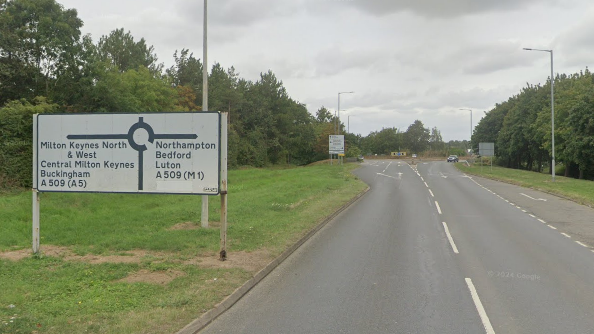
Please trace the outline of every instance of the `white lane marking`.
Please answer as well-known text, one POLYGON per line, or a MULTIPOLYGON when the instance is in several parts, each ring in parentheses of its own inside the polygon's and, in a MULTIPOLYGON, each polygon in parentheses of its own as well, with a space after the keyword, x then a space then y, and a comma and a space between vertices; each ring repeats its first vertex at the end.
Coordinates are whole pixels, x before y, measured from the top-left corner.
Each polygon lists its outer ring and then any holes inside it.
POLYGON ((519 206, 518 208, 522 210, 523 211, 521 212, 527 213, 527 211, 523 209, 521 209, 519 206))
POLYGON ((454 252, 454 253, 458 254, 459 252, 456 246, 450 233, 447 225, 446 222, 442 222, 447 237, 454 252))
POLYGON ((391 164, 393 162, 390 162, 383 171, 384 174, 388 168, 391 164))
POLYGON ((431 190, 430 188, 429 191, 432 197, 435 197, 432 191, 431 190))
POLYGON ((539 219, 537 220, 544 224, 548 224, 542 219, 539 219))
POLYGON ((439 214, 443 214, 442 213, 441 209, 437 201, 435 201, 436 207, 438 211, 439 214))
POLYGON ((511 205, 515 206, 515 204, 510 202, 510 206, 511 205))
POLYGON ((536 218, 536 216, 532 214, 529 214, 530 217, 535 218, 536 218))
POLYGON ((429 187, 425 181, 424 183, 427 188, 429 188, 429 187))
POLYGON ((376 173, 377 175, 381 175, 382 176, 391 178, 396 179, 400 179, 400 177, 396 177, 380 173, 376 173))
POLYGON ((533 200, 538 201, 547 201, 546 199, 540 198, 537 199, 523 193, 520 193, 520 195, 522 195, 533 200))
POLYGON ((589 246, 579 241, 575 241, 576 243, 584 247, 589 248, 589 246))
POLYGON ((551 225, 546 225, 552 229, 556 230, 557 228, 551 225))
POLYGON ((446 176, 441 172, 440 171, 440 176, 443 178, 447 178, 447 176, 446 176))
POLYGON ((477 291, 470 278, 464 278, 467 284, 476 307, 482 322, 487 334, 496 334, 492 326, 484 308, 479 298, 477 291))
POLYGON ((425 181, 423 177, 422 176, 421 179, 424 183, 425 181))
POLYGON ((565 233, 561 232, 562 235, 568 238, 571 238, 571 236, 565 233))

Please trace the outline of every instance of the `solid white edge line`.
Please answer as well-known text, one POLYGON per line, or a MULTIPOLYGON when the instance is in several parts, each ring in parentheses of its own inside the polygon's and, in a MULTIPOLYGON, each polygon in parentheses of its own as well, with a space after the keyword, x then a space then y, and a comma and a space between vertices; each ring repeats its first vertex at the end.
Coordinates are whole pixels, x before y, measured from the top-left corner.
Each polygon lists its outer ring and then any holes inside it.
POLYGON ((492 326, 484 308, 479 298, 477 291, 470 278, 464 278, 470 291, 471 295, 480 317, 487 334, 496 334, 492 326))
POLYGON ((456 246, 450 233, 447 225, 446 222, 442 222, 447 237, 454 252, 454 253, 458 254, 459 252, 456 246))
POLYGON ((435 201, 436 207, 438 211, 439 214, 443 214, 442 213, 441 209, 437 201, 435 201))
POLYGON ((589 248, 589 246, 579 241, 575 241, 576 243, 584 247, 589 248))
POLYGON ((430 190, 432 189, 428 189, 432 197, 435 197, 432 191, 430 190))

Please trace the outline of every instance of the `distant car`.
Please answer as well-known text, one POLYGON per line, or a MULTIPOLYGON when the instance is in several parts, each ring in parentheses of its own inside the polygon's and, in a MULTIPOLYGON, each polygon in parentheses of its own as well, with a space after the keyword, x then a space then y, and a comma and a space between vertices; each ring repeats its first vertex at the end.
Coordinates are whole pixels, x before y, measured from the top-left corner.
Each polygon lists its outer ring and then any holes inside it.
POLYGON ((459 160, 457 155, 451 155, 447 158, 447 162, 458 162, 459 160))
POLYGON ((417 154, 412 154, 412 158, 417 158, 417 154))

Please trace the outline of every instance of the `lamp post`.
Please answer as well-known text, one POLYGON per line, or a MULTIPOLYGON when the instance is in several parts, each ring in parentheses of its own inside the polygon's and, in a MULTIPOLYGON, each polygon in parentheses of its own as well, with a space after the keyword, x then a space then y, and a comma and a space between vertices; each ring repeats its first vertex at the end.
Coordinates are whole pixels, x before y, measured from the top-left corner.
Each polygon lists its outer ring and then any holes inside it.
POLYGON ((338 110, 337 108, 338 114, 336 128, 336 134, 340 134, 340 114, 340 96, 341 94, 345 94, 354 93, 353 91, 348 91, 350 92, 339 92, 338 95, 338 110))
POLYGON ((347 120, 347 133, 350 133, 350 116, 352 115, 348 115, 347 120))
MULTIPOLYGON (((203 37, 203 96, 202 111, 208 111, 208 78, 207 55, 207 0, 204 0, 203 37)), ((208 195, 202 195, 201 225, 204 228, 208 228, 209 223, 208 220, 209 214, 208 195)))
POLYGON ((550 53, 551 73, 550 82, 551 80, 551 125, 552 161, 551 166, 552 178, 552 182, 555 182, 555 151, 554 128, 554 82, 553 59, 553 49, 541 49, 523 48, 523 50, 532 51, 537 51, 548 52, 550 53))

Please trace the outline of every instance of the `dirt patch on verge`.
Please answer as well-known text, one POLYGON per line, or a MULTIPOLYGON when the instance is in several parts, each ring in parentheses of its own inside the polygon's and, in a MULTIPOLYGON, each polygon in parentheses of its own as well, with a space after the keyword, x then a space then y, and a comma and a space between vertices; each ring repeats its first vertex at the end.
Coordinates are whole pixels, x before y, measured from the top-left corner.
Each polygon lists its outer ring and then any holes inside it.
POLYGON ((250 252, 243 251, 235 252, 229 252, 227 261, 220 261, 218 253, 207 256, 198 257, 184 262, 184 264, 193 265, 197 265, 204 268, 225 268, 223 269, 240 268, 249 272, 256 273, 267 265, 267 264, 274 259, 268 250, 258 250, 250 252))
MULTIPOLYGON (((146 258, 154 257, 155 262, 163 262, 165 257, 167 262, 181 263, 187 265, 194 265, 203 268, 221 268, 225 269, 240 268, 252 273, 256 273, 274 259, 268 250, 258 250, 250 252, 242 251, 228 253, 228 259, 220 262, 218 253, 213 253, 199 256, 183 261, 178 260, 173 254, 155 253, 149 252, 145 250, 135 250, 127 251, 122 255, 98 255, 90 254, 82 256, 74 254, 68 247, 49 245, 42 245, 41 250, 42 256, 55 257, 61 258, 66 261, 79 261, 93 264, 112 263, 140 263, 146 258)), ((18 261, 32 256, 31 248, 12 251, 0 252, 0 258, 14 261, 18 261)), ((152 274, 160 272, 149 272, 152 274)))
MULTIPOLYGON (((179 223, 172 226, 167 229, 168 231, 187 230, 197 230, 202 228, 200 224, 199 223, 191 222, 182 222, 184 223, 179 223)), ((221 224, 220 222, 210 221, 209 224, 209 228, 220 228, 221 224)))
MULTIPOLYGON (((41 252, 42 256, 54 257, 58 257, 68 261, 81 261, 93 264, 110 263, 140 263, 143 257, 147 256, 149 252, 142 250, 135 250, 127 251, 122 255, 85 255, 83 256, 77 255, 67 247, 51 245, 43 245, 41 248, 41 252)), ((22 249, 20 250, 4 252, 0 253, 0 258, 6 259, 14 261, 18 261, 32 256, 32 249, 22 249)))
POLYGON ((200 225, 193 222, 182 222, 184 223, 179 223, 174 225, 167 229, 167 230, 171 231, 180 230, 196 230, 200 228, 200 225))
POLYGON ((165 285, 169 283, 178 277, 186 275, 184 272, 175 270, 159 271, 151 271, 143 269, 133 273, 124 278, 117 281, 117 282, 134 283, 144 283, 165 285))

